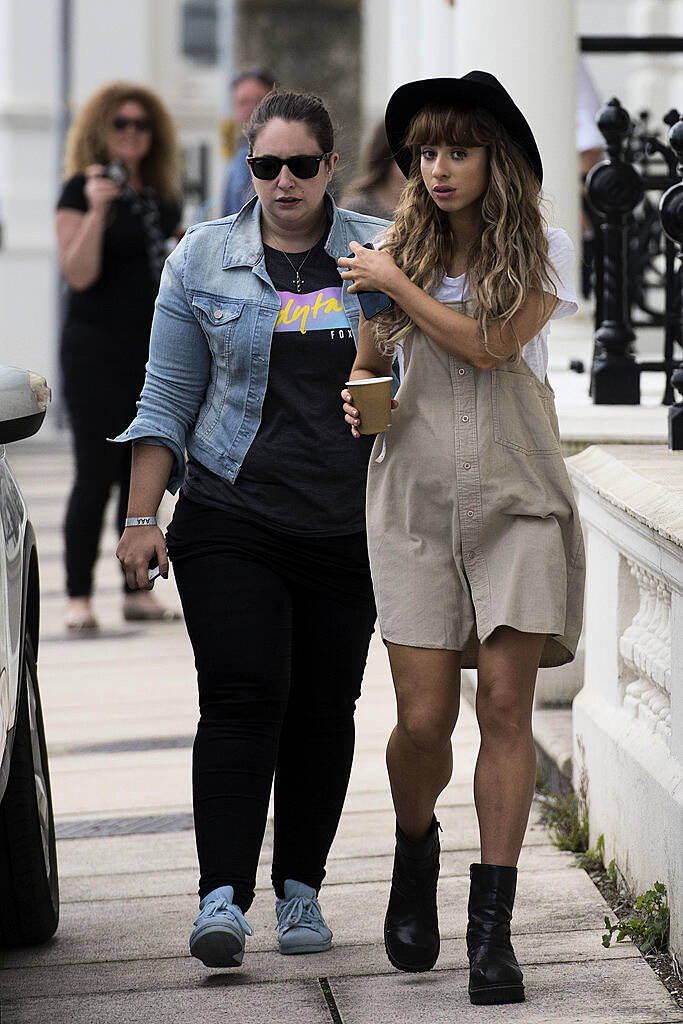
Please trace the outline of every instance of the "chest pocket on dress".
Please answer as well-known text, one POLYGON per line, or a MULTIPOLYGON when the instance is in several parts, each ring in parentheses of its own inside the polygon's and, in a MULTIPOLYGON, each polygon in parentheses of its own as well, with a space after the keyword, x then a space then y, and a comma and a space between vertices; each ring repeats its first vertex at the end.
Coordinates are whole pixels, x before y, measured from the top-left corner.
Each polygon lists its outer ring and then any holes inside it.
POLYGON ((526 455, 552 455, 560 453, 560 442, 554 428, 556 421, 553 411, 553 404, 550 390, 532 375, 508 370, 492 369, 492 382, 493 429, 495 442, 526 455))
POLYGON ((206 337, 214 356, 226 358, 228 353, 229 339, 235 327, 235 322, 241 315, 245 303, 234 300, 213 298, 206 296, 195 296, 192 301, 194 313, 206 337))

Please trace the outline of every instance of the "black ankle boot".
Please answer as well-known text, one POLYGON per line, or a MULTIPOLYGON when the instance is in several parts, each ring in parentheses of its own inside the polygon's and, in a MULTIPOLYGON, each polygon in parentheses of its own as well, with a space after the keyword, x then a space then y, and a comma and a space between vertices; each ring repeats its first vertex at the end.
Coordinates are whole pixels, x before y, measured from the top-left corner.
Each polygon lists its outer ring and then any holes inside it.
POLYGON ((510 940, 510 925, 516 889, 517 868, 482 864, 471 864, 470 869, 470 892, 468 909, 467 947, 470 964, 469 997, 472 1004, 493 1004, 519 1002, 524 1000, 523 976, 516 959, 510 940))
POLYGON ((438 835, 439 824, 434 817, 427 833, 421 840, 410 840, 396 824, 396 845, 391 889, 384 927, 385 948, 390 961, 397 969, 408 972, 421 972, 430 970, 437 961, 440 945, 436 898, 440 847, 438 835))

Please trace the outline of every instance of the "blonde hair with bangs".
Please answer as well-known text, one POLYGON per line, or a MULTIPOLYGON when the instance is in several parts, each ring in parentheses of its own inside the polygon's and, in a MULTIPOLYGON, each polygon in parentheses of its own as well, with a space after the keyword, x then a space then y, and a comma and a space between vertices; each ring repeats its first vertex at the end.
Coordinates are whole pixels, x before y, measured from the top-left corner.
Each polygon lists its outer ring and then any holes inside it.
MULTIPOLYGON (((482 234, 467 252, 467 278, 484 348, 489 350, 488 323, 490 319, 510 320, 524 304, 531 293, 557 292, 551 277, 545 223, 541 210, 541 186, 523 152, 496 118, 485 110, 440 106, 427 106, 413 118, 405 142, 412 152, 411 170, 396 212, 396 221, 387 229, 384 246, 411 281, 429 293, 435 292, 458 249, 458 239, 454 236, 447 213, 439 209, 426 188, 420 172, 420 147, 429 144, 488 148, 489 182, 482 200, 482 234)), ((391 354, 395 346, 414 326, 408 315, 394 304, 373 320, 376 344, 384 354, 391 354)))
POLYGON ((127 82, 113 82, 102 87, 89 99, 71 125, 67 138, 64 165, 65 178, 84 172, 89 165, 108 162, 106 136, 120 107, 126 102, 133 101, 143 107, 151 125, 151 143, 149 152, 140 163, 140 172, 143 183, 154 188, 164 200, 178 199, 181 183, 181 157, 174 125, 167 109, 157 94, 147 87, 127 82))

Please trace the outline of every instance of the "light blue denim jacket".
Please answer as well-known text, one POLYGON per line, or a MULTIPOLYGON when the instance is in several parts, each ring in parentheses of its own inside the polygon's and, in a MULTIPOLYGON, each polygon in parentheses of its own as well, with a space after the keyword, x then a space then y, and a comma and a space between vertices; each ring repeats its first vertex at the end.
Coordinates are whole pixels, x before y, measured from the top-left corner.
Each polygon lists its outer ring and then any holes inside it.
MULTIPOLYGON (((174 494, 183 482, 185 471, 185 450, 215 474, 233 483, 258 429, 268 380, 271 339, 280 307, 279 297, 267 272, 260 229, 261 203, 255 197, 236 215, 191 227, 164 266, 152 327, 149 360, 136 418, 114 442, 144 441, 168 446, 175 458, 167 488, 174 494)), ((335 260, 350 253, 350 241, 372 242, 387 225, 386 221, 338 208, 328 194, 326 201, 332 222, 324 250, 335 260)), ((341 299, 357 344, 358 337, 359 303, 344 281, 341 299)))

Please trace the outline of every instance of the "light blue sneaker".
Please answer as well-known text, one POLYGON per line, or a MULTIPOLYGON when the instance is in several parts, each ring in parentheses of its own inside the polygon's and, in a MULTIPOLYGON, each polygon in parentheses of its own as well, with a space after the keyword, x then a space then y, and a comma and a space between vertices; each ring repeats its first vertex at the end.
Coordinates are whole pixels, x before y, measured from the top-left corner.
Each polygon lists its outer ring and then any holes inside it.
POLYGON ((277 924, 279 949, 282 954, 293 954, 323 952, 331 948, 332 933, 325 923, 316 895, 315 889, 295 880, 287 879, 284 884, 285 897, 276 901, 277 924))
POLYGON ((215 889, 200 901, 200 913, 194 922, 195 926, 189 941, 191 955, 199 959, 208 967, 235 967, 241 965, 244 955, 246 935, 253 935, 253 929, 238 907, 233 902, 233 886, 224 886, 215 889))

